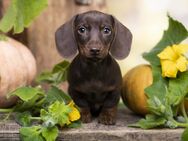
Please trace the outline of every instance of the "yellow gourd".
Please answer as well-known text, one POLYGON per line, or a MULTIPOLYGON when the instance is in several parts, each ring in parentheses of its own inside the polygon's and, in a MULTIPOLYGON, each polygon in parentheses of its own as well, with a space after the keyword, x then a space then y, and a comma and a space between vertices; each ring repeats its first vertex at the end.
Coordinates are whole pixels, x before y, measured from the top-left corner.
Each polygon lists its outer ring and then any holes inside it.
POLYGON ((134 68, 127 72, 123 78, 123 86, 122 97, 123 101, 127 106, 130 109, 134 112, 141 115, 145 115, 145 114, 149 113, 147 107, 147 97, 145 93, 144 94, 144 89, 150 85, 151 85, 153 80, 151 68, 149 65, 141 65, 134 67, 134 68))

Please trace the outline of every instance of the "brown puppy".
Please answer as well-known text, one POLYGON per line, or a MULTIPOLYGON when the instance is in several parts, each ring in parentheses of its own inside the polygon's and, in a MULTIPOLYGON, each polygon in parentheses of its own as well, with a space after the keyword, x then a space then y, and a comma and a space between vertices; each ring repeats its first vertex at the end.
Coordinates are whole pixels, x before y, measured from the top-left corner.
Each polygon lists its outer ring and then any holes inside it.
POLYGON ((68 91, 70 95, 73 99, 76 104, 80 107, 81 111, 81 115, 82 121, 86 123, 91 121, 93 116, 99 116, 99 123, 110 125, 115 124, 116 118, 117 105, 119 100, 121 91, 122 79, 120 69, 117 63, 113 58, 122 59, 128 56, 130 50, 132 39, 132 35, 130 31, 115 18, 110 15, 95 11, 90 11, 85 13, 79 14, 75 16, 68 22, 63 25, 57 30, 55 35, 56 41, 56 45, 59 52, 63 57, 67 58, 71 57, 76 56, 72 62, 69 69, 68 78, 69 86, 68 91), (78 49, 78 54, 76 54, 78 49))

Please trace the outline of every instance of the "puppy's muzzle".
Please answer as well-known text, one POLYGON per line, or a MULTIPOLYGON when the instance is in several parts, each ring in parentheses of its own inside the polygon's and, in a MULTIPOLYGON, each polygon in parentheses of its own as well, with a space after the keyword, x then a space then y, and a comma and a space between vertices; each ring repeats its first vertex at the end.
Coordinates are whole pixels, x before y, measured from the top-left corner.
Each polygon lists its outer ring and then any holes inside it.
POLYGON ((100 49, 94 47, 90 49, 90 53, 92 56, 96 56, 100 54, 100 49))

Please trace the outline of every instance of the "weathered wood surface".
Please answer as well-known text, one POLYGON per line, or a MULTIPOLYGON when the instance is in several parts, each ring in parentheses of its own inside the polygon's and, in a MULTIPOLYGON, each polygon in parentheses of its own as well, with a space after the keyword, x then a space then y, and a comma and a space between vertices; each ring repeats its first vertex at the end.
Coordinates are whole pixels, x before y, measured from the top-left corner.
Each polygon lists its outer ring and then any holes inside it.
MULTIPOLYGON (((161 129, 145 130, 137 128, 132 128, 128 127, 128 124, 134 123, 136 121, 140 118, 129 111, 124 109, 120 109, 118 113, 118 117, 117 124, 114 126, 108 126, 102 125, 97 123, 97 120, 95 120, 91 123, 87 124, 82 124, 82 128, 72 129, 64 129, 60 131, 59 135, 58 140, 65 141, 180 141, 180 138, 183 131, 183 129, 161 129)), ((15 122, 11 121, 10 121, 5 124, 0 124, 0 141, 16 141, 20 140, 19 137, 19 127, 15 122)))

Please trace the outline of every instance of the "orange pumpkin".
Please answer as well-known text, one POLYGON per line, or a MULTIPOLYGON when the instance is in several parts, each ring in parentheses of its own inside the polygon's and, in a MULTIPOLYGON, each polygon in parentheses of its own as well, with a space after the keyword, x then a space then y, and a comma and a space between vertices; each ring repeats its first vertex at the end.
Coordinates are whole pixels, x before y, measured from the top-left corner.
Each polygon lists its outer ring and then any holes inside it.
MULTIPOLYGON (((149 113, 149 112, 147 108, 147 97, 145 93, 144 94, 144 89, 152 84, 153 80, 151 66, 149 65, 141 65, 134 67, 134 68, 127 72, 123 78, 123 87, 122 98, 125 105, 134 112, 141 115, 145 115, 149 113)), ((188 110, 188 100, 186 99, 185 98, 184 105, 187 112, 188 110)))
POLYGON ((10 38, 9 38, 5 41, 0 41, 0 108, 3 108, 11 106, 16 103, 17 98, 13 97, 9 99, 6 98, 7 94, 12 91, 18 87, 24 86, 30 84, 34 78, 36 74, 36 62, 32 54, 27 47, 22 44, 19 42, 10 38))
POLYGON ((135 67, 126 73, 126 74, 123 78, 123 87, 122 98, 125 105, 134 112, 141 115, 145 115, 148 113, 149 113, 147 109, 147 97, 145 93, 144 94, 144 89, 150 85, 151 85, 153 80, 151 68, 149 65, 140 65, 135 67))

